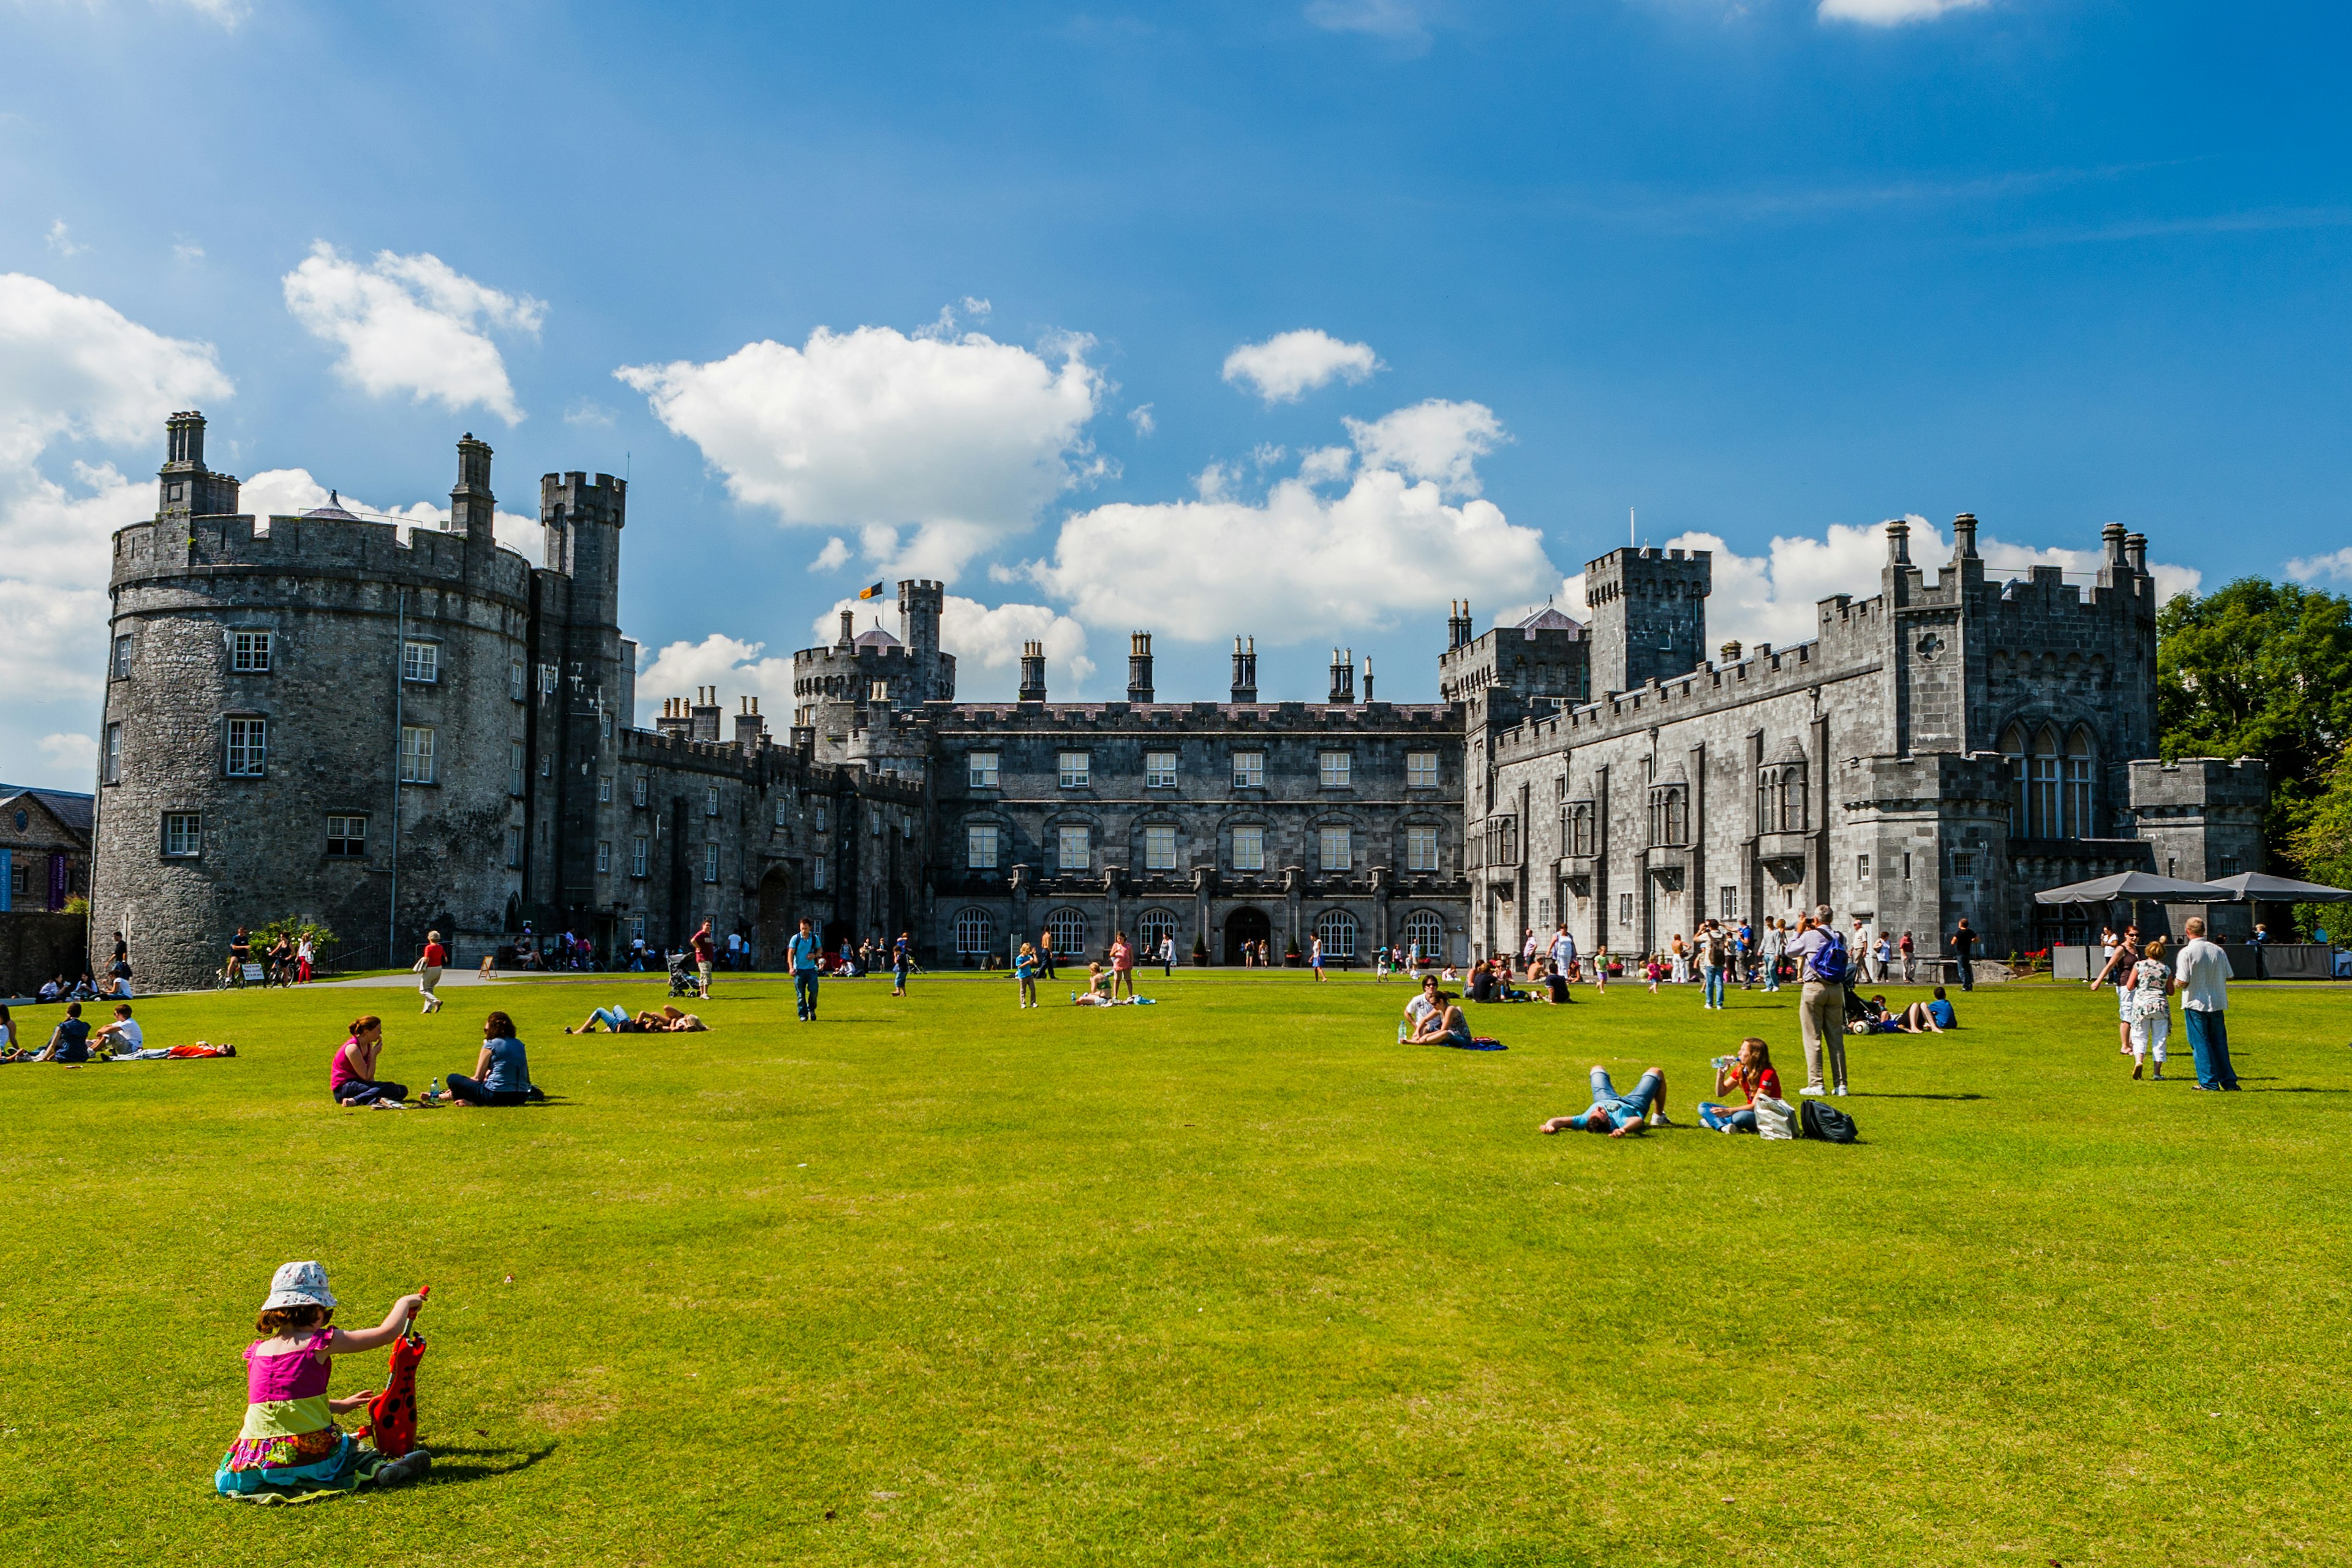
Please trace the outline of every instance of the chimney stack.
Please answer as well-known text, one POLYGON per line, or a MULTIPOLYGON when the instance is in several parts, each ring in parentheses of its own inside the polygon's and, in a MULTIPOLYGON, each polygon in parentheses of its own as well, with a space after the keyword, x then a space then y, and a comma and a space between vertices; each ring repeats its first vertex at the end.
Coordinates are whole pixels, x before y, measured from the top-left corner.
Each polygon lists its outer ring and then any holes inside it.
POLYGON ((2147 575, 2147 541, 2145 534, 2135 532, 2127 535, 2126 541, 2126 559, 2135 574, 2147 575))
POLYGON ((1888 559, 1890 563, 1898 566, 1907 566, 1911 564, 1909 550, 1909 529, 1907 519, 1898 518, 1888 521, 1885 525, 1888 547, 1888 559))
POLYGON ((1150 705, 1154 700, 1153 660, 1150 634, 1138 631, 1131 634, 1127 700, 1133 705, 1150 705))
POLYGON ((1332 649, 1328 701, 1332 705, 1353 703, 1354 678, 1352 650, 1332 649))
POLYGON ((853 646, 855 640, 854 612, 850 610, 844 610, 840 612, 839 622, 840 630, 837 646, 845 647, 853 646))
POLYGON ((1371 657, 1368 655, 1363 661, 1362 680, 1362 701, 1367 704, 1372 703, 1373 698, 1373 675, 1371 657))
POLYGON ((656 723, 656 728, 667 739, 684 740, 690 738, 692 720, 684 699, 673 698, 664 699, 662 712, 656 723))
POLYGON ((1971 512, 1961 512, 1954 518, 1954 563, 1974 558, 1978 555, 1976 542, 1978 520, 1971 512))
POLYGON ((735 741, 740 749, 755 752, 765 741, 764 720, 760 714, 757 697, 744 696, 740 699, 740 710, 735 720, 735 741))
POLYGON ((689 710, 691 721, 691 738, 697 741, 716 742, 720 740, 721 708, 717 700, 717 688, 713 687, 698 687, 696 701, 689 710))
POLYGON ((1470 608, 1467 601, 1453 601, 1451 605, 1451 611, 1448 624, 1449 651, 1465 647, 1473 640, 1470 608))
POLYGON ((467 433, 457 444, 459 465, 458 481, 451 493, 452 506, 450 531, 484 544, 494 543, 495 498, 490 489, 491 448, 467 433))
POLYGON ((1246 647, 1243 637, 1236 636, 1234 641, 1231 690, 1231 701, 1235 704, 1255 704, 1259 700, 1253 636, 1246 639, 1246 647))
POLYGON ((1032 640, 1024 642, 1021 660, 1021 669, 1018 700, 1023 702, 1043 702, 1046 700, 1045 656, 1042 641, 1032 640))

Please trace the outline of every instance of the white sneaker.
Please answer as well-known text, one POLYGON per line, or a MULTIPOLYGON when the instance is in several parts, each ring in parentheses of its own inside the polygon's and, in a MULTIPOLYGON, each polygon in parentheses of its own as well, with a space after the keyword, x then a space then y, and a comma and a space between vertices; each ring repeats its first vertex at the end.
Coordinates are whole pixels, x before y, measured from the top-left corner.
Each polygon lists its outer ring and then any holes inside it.
POLYGON ((1652 1113, 1649 1119, 1649 1126, 1661 1128, 1676 1126, 1664 1111, 1656 1111, 1652 1113))
POLYGON ((1844 1097, 1849 1093, 1845 1085, 1840 1083, 1830 1092, 1838 1097, 1844 1097))
POLYGON ((1825 1095, 1830 1091, 1819 1084, 1810 1084, 1801 1089, 1801 1094, 1809 1097, 1817 1097, 1825 1095))

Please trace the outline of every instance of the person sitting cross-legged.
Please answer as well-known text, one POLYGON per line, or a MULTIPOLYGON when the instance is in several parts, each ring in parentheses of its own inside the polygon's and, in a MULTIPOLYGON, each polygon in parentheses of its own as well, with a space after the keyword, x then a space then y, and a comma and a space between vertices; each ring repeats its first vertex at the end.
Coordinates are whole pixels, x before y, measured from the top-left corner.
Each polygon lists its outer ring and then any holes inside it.
POLYGON ((1430 1003, 1403 1043, 1439 1045, 1466 1049, 1471 1044, 1473 1037, 1465 1016, 1455 994, 1438 988, 1433 978, 1425 979, 1423 1001, 1430 1003))
POLYGON ((1665 1110, 1666 1085, 1663 1068, 1654 1068, 1645 1070, 1632 1093, 1622 1095, 1616 1090, 1605 1068, 1596 1065, 1591 1069, 1591 1106, 1574 1115, 1551 1118, 1539 1125, 1538 1131, 1548 1134, 1567 1131, 1584 1131, 1621 1138, 1644 1125, 1664 1127, 1673 1125, 1665 1110))
POLYGON ((1072 1001, 1076 1005, 1108 1005, 1112 1004, 1113 974, 1098 962, 1090 963, 1086 991, 1073 994, 1072 1001))
POLYGON ((1756 1102, 1761 1098, 1782 1099, 1780 1081, 1771 1061, 1769 1045, 1759 1037, 1743 1038, 1734 1058, 1718 1058, 1716 1094, 1725 1096, 1736 1091, 1742 1095, 1744 1103, 1735 1109, 1712 1101, 1702 1101, 1696 1109, 1701 1125, 1727 1133, 1757 1131, 1756 1102))
POLYGON ((500 1010, 487 1015, 482 1045, 473 1076, 452 1074, 447 1078, 446 1102, 457 1106, 519 1106, 543 1097, 530 1081, 525 1049, 510 1017, 500 1010))

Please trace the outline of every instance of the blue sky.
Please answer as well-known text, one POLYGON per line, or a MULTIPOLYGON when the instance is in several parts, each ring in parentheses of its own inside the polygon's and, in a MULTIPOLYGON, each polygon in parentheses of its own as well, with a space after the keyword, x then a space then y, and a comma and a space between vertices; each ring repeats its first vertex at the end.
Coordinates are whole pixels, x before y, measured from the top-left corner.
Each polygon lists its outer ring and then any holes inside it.
POLYGON ((1976 511, 2001 563, 2084 560, 2111 518, 2146 532, 2172 587, 2257 574, 2345 579, 2347 177, 2339 69, 2352 28, 2335 9, 1989 0, 1566 0, 1547 5, 1369 0, 1169 7, 304 5, 283 0, 9 0, 0 7, 0 604, 25 674, 0 700, 0 778, 88 788, 103 637, 106 532, 150 510, 163 411, 203 405, 215 464, 252 479, 247 509, 293 508, 327 485, 384 512, 446 501, 461 431, 493 443, 500 495, 525 515, 546 469, 625 470, 633 479, 623 618, 646 648, 643 703, 708 683, 788 709, 786 658, 844 595, 878 576, 947 575, 967 695, 1009 696, 1019 641, 1047 640, 1056 697, 1120 696, 1126 632, 1155 630, 1163 697, 1221 696, 1232 635, 1255 635, 1268 698, 1319 698, 1332 644, 1375 657, 1384 698, 1429 699, 1448 598, 1492 614, 1576 594, 1582 562, 1627 536, 1717 548, 1716 634, 1797 641, 1816 596, 1874 584, 1880 519, 1976 511))

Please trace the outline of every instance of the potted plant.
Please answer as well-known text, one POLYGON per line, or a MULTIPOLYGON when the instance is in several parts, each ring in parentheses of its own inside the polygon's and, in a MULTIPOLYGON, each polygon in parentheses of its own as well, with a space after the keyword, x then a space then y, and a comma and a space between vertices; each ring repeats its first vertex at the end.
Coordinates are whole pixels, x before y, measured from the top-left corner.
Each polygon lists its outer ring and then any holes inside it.
POLYGON ((1194 967, 1207 967, 1209 963, 1209 953, 1202 937, 1197 933, 1192 951, 1192 962, 1194 967))
POLYGON ((1303 954, 1294 937, 1286 941, 1285 954, 1286 967, 1299 967, 1303 961, 1303 954))

